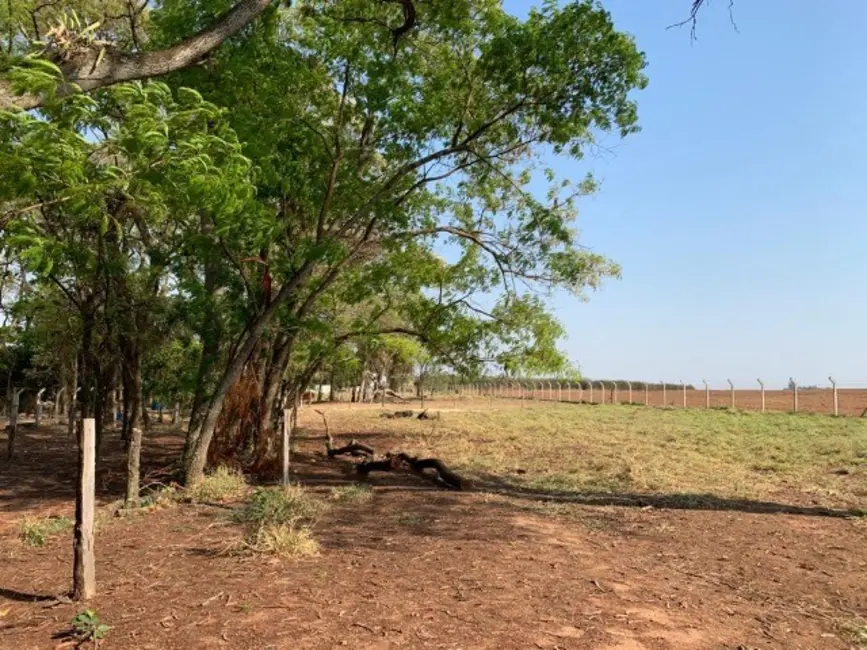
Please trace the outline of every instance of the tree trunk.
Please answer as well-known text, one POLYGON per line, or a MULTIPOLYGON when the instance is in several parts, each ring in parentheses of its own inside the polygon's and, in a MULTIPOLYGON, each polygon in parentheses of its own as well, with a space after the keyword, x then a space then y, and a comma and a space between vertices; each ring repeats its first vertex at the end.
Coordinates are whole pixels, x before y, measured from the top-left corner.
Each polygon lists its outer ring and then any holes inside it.
POLYGON ((122 374, 124 386, 124 400, 125 404, 124 423, 124 435, 127 442, 127 462, 126 507, 137 507, 139 503, 140 481, 140 457, 142 442, 142 422, 143 400, 140 351, 134 341, 126 336, 120 336, 120 344, 122 355, 122 374))
POLYGON ((69 438, 72 438, 75 433, 75 421, 78 385, 78 363, 76 357, 73 361, 73 366, 69 374, 67 390, 67 408, 68 412, 67 431, 69 438))
POLYGON ((190 485, 196 484, 203 476, 207 460, 207 455, 223 405, 233 384, 241 375, 252 353, 275 314, 282 301, 289 297, 282 288, 277 297, 252 323, 230 360, 206 409, 198 432, 190 431, 193 436, 190 452, 185 460, 185 484, 190 485))

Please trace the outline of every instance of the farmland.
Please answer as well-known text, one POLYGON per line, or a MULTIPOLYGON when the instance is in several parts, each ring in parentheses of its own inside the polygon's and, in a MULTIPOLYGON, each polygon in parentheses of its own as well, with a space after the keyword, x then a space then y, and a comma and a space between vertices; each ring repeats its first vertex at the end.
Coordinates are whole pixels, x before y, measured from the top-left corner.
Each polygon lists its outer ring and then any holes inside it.
MULTIPOLYGON (((92 605, 112 628, 103 644, 106 649, 241 648, 679 648, 858 648, 864 637, 865 520, 858 511, 867 504, 867 422, 859 418, 566 404, 475 399, 426 403, 439 420, 382 419, 380 406, 321 406, 333 437, 342 442, 352 438, 376 448, 436 456, 473 483, 465 492, 442 491, 425 479, 400 472, 372 474, 364 488, 356 488, 351 464, 325 458, 323 418, 312 409, 303 408, 292 477, 329 506, 313 529, 320 551, 295 560, 227 552, 239 529, 228 516, 239 504, 166 502, 126 517, 101 517, 97 537, 99 595, 92 605)), ((75 606, 53 598, 68 588, 70 533, 54 532, 44 547, 27 547, 19 537, 21 519, 38 515, 72 515, 74 467, 66 432, 53 428, 25 432, 18 464, 0 466, 0 554, 0 647, 54 648, 50 637, 75 614, 75 606)), ((147 437, 143 458, 145 481, 166 481, 162 469, 183 442, 177 434, 159 430, 147 437)), ((113 439, 98 470, 97 493, 103 505, 117 499, 123 488, 123 452, 113 439)))

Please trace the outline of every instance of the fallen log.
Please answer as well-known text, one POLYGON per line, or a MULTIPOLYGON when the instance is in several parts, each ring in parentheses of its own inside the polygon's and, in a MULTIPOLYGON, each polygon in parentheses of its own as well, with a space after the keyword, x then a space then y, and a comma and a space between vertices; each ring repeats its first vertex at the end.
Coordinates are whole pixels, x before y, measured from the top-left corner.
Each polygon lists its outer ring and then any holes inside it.
POLYGON ((380 413, 380 417, 387 419, 409 418, 413 417, 414 413, 412 410, 401 410, 403 411, 387 412, 380 413))
POLYGON ((402 452, 397 455, 403 462, 410 466, 411 470, 416 474, 427 477, 423 470, 428 469, 433 469, 438 473, 433 482, 438 480, 443 484, 453 489, 462 490, 464 486, 464 481, 457 474, 452 471, 441 461, 435 458, 418 459, 402 452))
POLYGON ((362 457, 371 458, 375 456, 375 452, 374 449, 362 443, 353 440, 348 444, 339 448, 328 447, 327 454, 329 458, 333 458, 337 456, 346 455, 357 457, 362 457))
POLYGON ((396 456, 388 456, 384 459, 380 460, 366 460, 360 463, 356 467, 357 473, 364 476, 368 475, 371 471, 381 471, 390 472, 395 470, 400 464, 400 459, 396 456))

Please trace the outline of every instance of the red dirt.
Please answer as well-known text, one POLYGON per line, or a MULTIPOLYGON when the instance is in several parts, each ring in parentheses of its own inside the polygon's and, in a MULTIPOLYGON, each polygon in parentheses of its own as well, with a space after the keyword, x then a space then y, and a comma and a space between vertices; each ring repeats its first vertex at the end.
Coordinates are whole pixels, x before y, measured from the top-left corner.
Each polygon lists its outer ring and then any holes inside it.
MULTIPOLYGON (((220 554, 236 531, 222 508, 185 505, 113 520, 97 537, 98 597, 90 604, 112 628, 103 646, 107 650, 398 648, 549 648, 631 650, 744 648, 841 650, 855 646, 839 627, 867 614, 867 593, 862 586, 867 567, 864 521, 832 517, 760 514, 744 511, 699 511, 572 505, 565 516, 547 516, 541 504, 522 495, 443 492, 410 475, 384 475, 373 478, 374 498, 358 505, 335 507, 315 530, 323 549, 319 557, 296 561, 220 554)), ((59 430, 27 432, 20 441, 21 460, 12 465, 0 460, 0 646, 18 650, 55 648, 51 635, 65 628, 79 607, 50 600, 70 588, 71 540, 65 534, 42 549, 25 548, 17 539, 16 519, 33 512, 71 513, 72 475, 69 441, 59 430)), ((340 464, 321 458, 322 440, 303 440, 295 464, 296 476, 318 492, 348 480, 340 464)), ((100 473, 100 499, 109 500, 118 495, 123 452, 112 440, 100 473)), ((179 438, 166 435, 149 440, 145 452, 149 471, 177 452, 179 438)), ((374 440, 383 451, 393 441, 374 440)))

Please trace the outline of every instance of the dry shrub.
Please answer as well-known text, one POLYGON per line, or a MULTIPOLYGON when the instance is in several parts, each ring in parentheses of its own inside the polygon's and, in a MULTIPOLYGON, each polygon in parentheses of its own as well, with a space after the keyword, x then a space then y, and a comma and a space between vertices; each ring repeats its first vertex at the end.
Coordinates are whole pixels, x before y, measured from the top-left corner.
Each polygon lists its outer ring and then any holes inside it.
POLYGON ((199 503, 219 503, 237 500, 246 492, 247 484, 242 474, 236 470, 221 466, 211 473, 207 475, 198 483, 190 487, 185 491, 185 495, 188 500, 199 503))
POLYGON ((236 515, 236 520, 245 525, 244 537, 240 545, 255 552, 276 554, 288 557, 308 556, 316 554, 319 547, 312 535, 312 527, 326 508, 325 504, 311 495, 299 485, 277 488, 258 488, 248 498, 244 506, 236 515))

